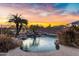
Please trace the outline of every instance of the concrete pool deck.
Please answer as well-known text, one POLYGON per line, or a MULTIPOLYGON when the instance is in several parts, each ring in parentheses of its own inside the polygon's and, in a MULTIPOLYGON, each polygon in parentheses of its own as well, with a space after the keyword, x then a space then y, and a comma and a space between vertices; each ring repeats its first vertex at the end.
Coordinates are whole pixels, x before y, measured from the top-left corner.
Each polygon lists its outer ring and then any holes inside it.
POLYGON ((53 51, 47 52, 25 52, 21 50, 18 48, 15 49, 10 51, 7 53, 6 52, 6 56, 79 56, 79 49, 71 47, 61 45, 60 48, 60 50, 53 51))

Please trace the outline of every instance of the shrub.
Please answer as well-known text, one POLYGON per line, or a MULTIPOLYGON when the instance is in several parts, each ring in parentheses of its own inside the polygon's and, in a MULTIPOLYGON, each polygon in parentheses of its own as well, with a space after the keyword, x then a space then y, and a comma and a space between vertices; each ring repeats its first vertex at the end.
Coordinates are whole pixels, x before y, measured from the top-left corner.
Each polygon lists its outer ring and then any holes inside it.
POLYGON ((66 30, 67 31, 64 30, 62 31, 60 31, 62 32, 58 34, 59 40, 60 40, 60 44, 69 46, 73 46, 79 48, 79 31, 74 31, 73 29, 74 35, 74 37, 72 37, 74 40, 72 43, 70 34, 67 34, 69 33, 67 32, 71 30, 66 30))
POLYGON ((17 44, 17 42, 15 42, 15 39, 12 39, 12 37, 10 35, 7 35, 7 34, 0 34, 0 52, 8 52, 9 50, 13 49, 19 46, 19 44, 17 44), (14 42, 15 42, 15 43, 14 42))

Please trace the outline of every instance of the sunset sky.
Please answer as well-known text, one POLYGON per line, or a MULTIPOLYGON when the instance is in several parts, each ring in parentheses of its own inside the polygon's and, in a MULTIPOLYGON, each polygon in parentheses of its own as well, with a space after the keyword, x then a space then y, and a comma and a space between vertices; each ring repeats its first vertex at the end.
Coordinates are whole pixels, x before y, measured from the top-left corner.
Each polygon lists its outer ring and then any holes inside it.
POLYGON ((0 24, 7 24, 7 22, 10 17, 10 15, 14 14, 18 14, 16 13, 23 15, 20 17, 27 19, 29 21, 29 25, 33 24, 37 24, 45 26, 48 26, 50 23, 52 26, 63 25, 79 20, 79 4, 75 3, 71 4, 73 3, 48 3, 50 4, 46 3, 41 3, 43 4, 39 3, 40 4, 36 3, 27 3, 29 4, 25 3, 8 3, 10 4, 6 3, 2 3, 1 5, 0 3, 0 24))

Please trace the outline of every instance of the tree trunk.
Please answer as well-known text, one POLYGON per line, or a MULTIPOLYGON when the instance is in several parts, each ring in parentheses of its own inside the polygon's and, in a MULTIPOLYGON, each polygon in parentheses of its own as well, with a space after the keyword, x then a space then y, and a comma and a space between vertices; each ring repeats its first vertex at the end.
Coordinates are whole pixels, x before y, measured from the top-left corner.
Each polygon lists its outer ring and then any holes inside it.
POLYGON ((19 23, 16 23, 16 38, 19 34, 19 23))
POLYGON ((23 24, 21 22, 19 28, 18 32, 20 32, 22 28, 23 24))

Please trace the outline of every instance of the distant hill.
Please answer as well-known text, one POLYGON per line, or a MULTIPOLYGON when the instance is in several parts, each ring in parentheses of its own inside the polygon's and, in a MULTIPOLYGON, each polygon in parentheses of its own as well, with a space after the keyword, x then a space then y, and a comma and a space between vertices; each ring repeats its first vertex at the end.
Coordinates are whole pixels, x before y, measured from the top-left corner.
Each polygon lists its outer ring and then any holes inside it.
POLYGON ((74 25, 79 25, 79 21, 75 21, 75 22, 70 23, 74 25))

